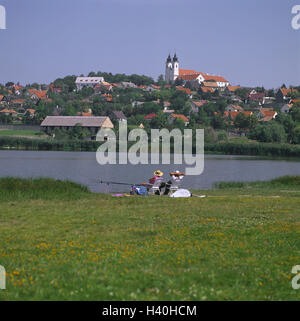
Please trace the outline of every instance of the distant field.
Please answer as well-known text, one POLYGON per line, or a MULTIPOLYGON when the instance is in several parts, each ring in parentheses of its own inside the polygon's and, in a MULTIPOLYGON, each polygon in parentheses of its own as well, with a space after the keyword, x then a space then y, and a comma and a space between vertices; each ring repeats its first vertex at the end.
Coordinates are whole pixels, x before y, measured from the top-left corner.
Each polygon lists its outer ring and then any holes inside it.
POLYGON ((172 199, 167 197, 149 196, 114 198, 109 195, 94 194, 73 183, 41 179, 41 180, 0 179, 0 262, 7 270, 7 290, 0 290, 0 300, 200 300, 300 300, 300 290, 293 290, 291 284, 293 266, 300 265, 300 178, 294 177, 263 184, 221 184, 221 189, 197 192, 206 194, 207 198, 172 199))
POLYGON ((45 134, 39 131, 29 130, 0 130, 0 136, 37 136, 37 138, 39 134, 43 134, 43 135, 45 134))

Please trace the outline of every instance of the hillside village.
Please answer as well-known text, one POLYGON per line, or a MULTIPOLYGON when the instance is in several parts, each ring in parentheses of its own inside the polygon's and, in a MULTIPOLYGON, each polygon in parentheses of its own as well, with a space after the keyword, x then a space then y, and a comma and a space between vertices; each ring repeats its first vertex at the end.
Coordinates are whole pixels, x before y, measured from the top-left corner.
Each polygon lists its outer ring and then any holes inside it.
POLYGON ((101 72, 92 72, 87 75, 71 76, 57 79, 50 84, 37 84, 25 85, 9 82, 0 86, 0 125, 38 125, 49 137, 57 139, 94 139, 99 127, 117 128, 117 121, 127 121, 129 129, 139 127, 148 130, 152 128, 194 128, 204 128, 206 132, 205 138, 209 143, 241 137, 263 142, 286 142, 300 145, 300 86, 287 88, 284 84, 279 88, 268 90, 262 87, 251 88, 241 85, 233 84, 223 76, 210 74, 190 69, 180 69, 179 60, 175 54, 172 59, 169 54, 165 63, 165 76, 161 75, 156 81, 147 76, 116 74, 101 72))

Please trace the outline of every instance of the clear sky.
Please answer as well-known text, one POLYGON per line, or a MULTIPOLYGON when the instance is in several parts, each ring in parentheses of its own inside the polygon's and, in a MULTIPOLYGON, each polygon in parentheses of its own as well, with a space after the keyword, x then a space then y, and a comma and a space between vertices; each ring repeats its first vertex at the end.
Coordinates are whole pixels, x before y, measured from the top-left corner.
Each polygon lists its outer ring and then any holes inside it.
POLYGON ((0 5, 6 6, 7 16, 7 30, 0 30, 0 83, 11 81, 27 84, 35 82, 48 83, 57 78, 72 74, 86 74, 92 71, 103 71, 115 73, 133 73, 149 75, 155 78, 164 73, 166 56, 176 50, 179 59, 180 67, 225 76, 231 83, 252 86, 263 85, 267 88, 279 86, 283 83, 295 85, 300 85, 300 30, 296 31, 291 28, 291 10, 294 4, 300 4, 300 0, 147 0, 0 0, 0 5))

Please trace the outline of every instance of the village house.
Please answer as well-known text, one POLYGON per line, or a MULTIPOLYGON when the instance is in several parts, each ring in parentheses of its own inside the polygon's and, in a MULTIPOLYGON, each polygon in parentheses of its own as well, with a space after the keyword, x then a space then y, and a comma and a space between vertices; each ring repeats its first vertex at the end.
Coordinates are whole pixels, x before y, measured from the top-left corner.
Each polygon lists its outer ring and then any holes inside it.
POLYGON ((225 110, 227 111, 234 112, 238 112, 243 111, 243 108, 241 106, 237 105, 230 105, 226 107, 225 110))
POLYGON ((24 116, 28 116, 27 115, 31 118, 33 118, 35 116, 35 112, 37 112, 33 109, 29 109, 31 108, 27 109, 24 113, 24 116))
POLYGON ((2 95, 0 95, 0 105, 3 106, 7 105, 9 101, 7 97, 8 96, 2 95))
POLYGON ((93 88, 95 85, 100 84, 104 81, 104 78, 102 77, 77 77, 75 81, 75 83, 78 91, 84 88, 85 87, 89 87, 93 88))
POLYGON ((271 109, 265 108, 261 108, 257 116, 259 119, 259 121, 262 121, 267 122, 273 119, 275 119, 278 113, 275 111, 271 109))
POLYGON ((215 89, 214 88, 206 87, 202 87, 204 86, 200 87, 200 89, 202 92, 203 93, 211 93, 211 94, 215 92, 215 89))
POLYGON ((281 108, 281 110, 280 108, 281 113, 285 113, 285 114, 290 112, 290 111, 293 106, 293 104, 284 104, 281 108))
POLYGON ((11 105, 18 107, 23 107, 25 103, 25 99, 15 99, 17 100, 12 100, 11 103, 11 105))
POLYGON ((186 116, 178 114, 175 114, 173 113, 169 115, 168 119, 170 124, 171 124, 177 119, 181 119, 184 123, 186 127, 189 123, 189 119, 186 116))
POLYGON ((252 111, 225 111, 224 114, 224 118, 231 118, 233 121, 239 114, 243 114, 247 117, 249 117, 254 114, 253 113, 252 111))
POLYGON ((217 83, 214 81, 203 81, 202 84, 203 87, 206 87, 216 89, 219 87, 217 83))
POLYGON ((131 107, 141 106, 145 103, 141 101, 133 101, 131 105, 133 106, 131 107))
POLYGON ((61 129, 68 130, 74 127, 79 124, 85 129, 89 130, 91 134, 91 137, 96 135, 98 131, 102 128, 115 128, 109 117, 105 116, 51 116, 47 116, 44 120, 40 125, 43 130, 48 133, 52 133, 56 129, 61 129))
POLYGON ((149 86, 145 86, 145 88, 143 90, 147 92, 154 92, 158 90, 158 89, 155 88, 151 85, 147 85, 149 86))
POLYGON ((197 113, 199 112, 199 108, 208 102, 205 100, 201 100, 199 101, 191 101, 190 104, 191 108, 191 112, 197 113))
POLYGON ((57 94, 62 92, 62 89, 59 87, 55 87, 55 86, 52 82, 49 87, 49 91, 53 93, 56 93, 57 94))
POLYGON ((243 87, 239 86, 227 86, 224 91, 225 94, 230 96, 233 95, 234 95, 234 94, 237 89, 241 89, 243 87))
POLYGON ((185 88, 180 86, 176 86, 176 89, 179 91, 185 92, 188 96, 191 100, 193 97, 193 95, 190 89, 189 88, 185 88))
POLYGON ((112 120, 115 120, 119 122, 125 122, 127 121, 127 117, 124 115, 123 111, 112 111, 110 116, 112 120))
POLYGON ((18 84, 12 84, 14 85, 10 86, 11 90, 10 91, 11 93, 9 94, 13 94, 17 96, 18 96, 22 94, 22 89, 23 91, 24 87, 18 84))
POLYGON ((42 91, 35 89, 28 89, 26 93, 26 96, 28 96, 32 99, 34 100, 47 99, 47 90, 42 90, 42 91))
POLYGON ((4 115, 8 116, 17 117, 18 113, 14 110, 10 109, 4 109, 0 111, 1 114, 4 115))
POLYGON ((127 88, 137 88, 137 87, 134 83, 130 82, 124 82, 126 81, 118 83, 118 88, 124 89, 127 88))
POLYGON ((299 94, 299 92, 295 89, 291 89, 281 88, 277 91, 276 96, 276 102, 281 103, 289 103, 289 102, 291 99, 291 95, 294 94, 299 94))
POLYGON ((252 102, 256 102, 260 105, 263 105, 265 102, 265 93, 262 92, 260 93, 255 90, 252 90, 247 94, 246 103, 252 102))

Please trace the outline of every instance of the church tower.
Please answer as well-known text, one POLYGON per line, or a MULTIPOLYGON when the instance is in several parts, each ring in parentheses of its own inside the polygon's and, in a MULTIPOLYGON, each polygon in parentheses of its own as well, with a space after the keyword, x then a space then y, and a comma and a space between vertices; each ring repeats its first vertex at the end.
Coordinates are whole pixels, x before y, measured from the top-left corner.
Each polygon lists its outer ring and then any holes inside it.
POLYGON ((173 67, 172 60, 170 56, 170 53, 166 61, 165 77, 165 81, 167 82, 171 82, 172 81, 173 67))
POLYGON ((171 83, 175 81, 179 76, 179 62, 175 52, 173 59, 171 59, 170 53, 166 61, 165 80, 166 82, 171 83))
POLYGON ((178 59, 176 55, 176 54, 175 52, 173 59, 173 81, 175 81, 179 76, 179 63, 178 59))

